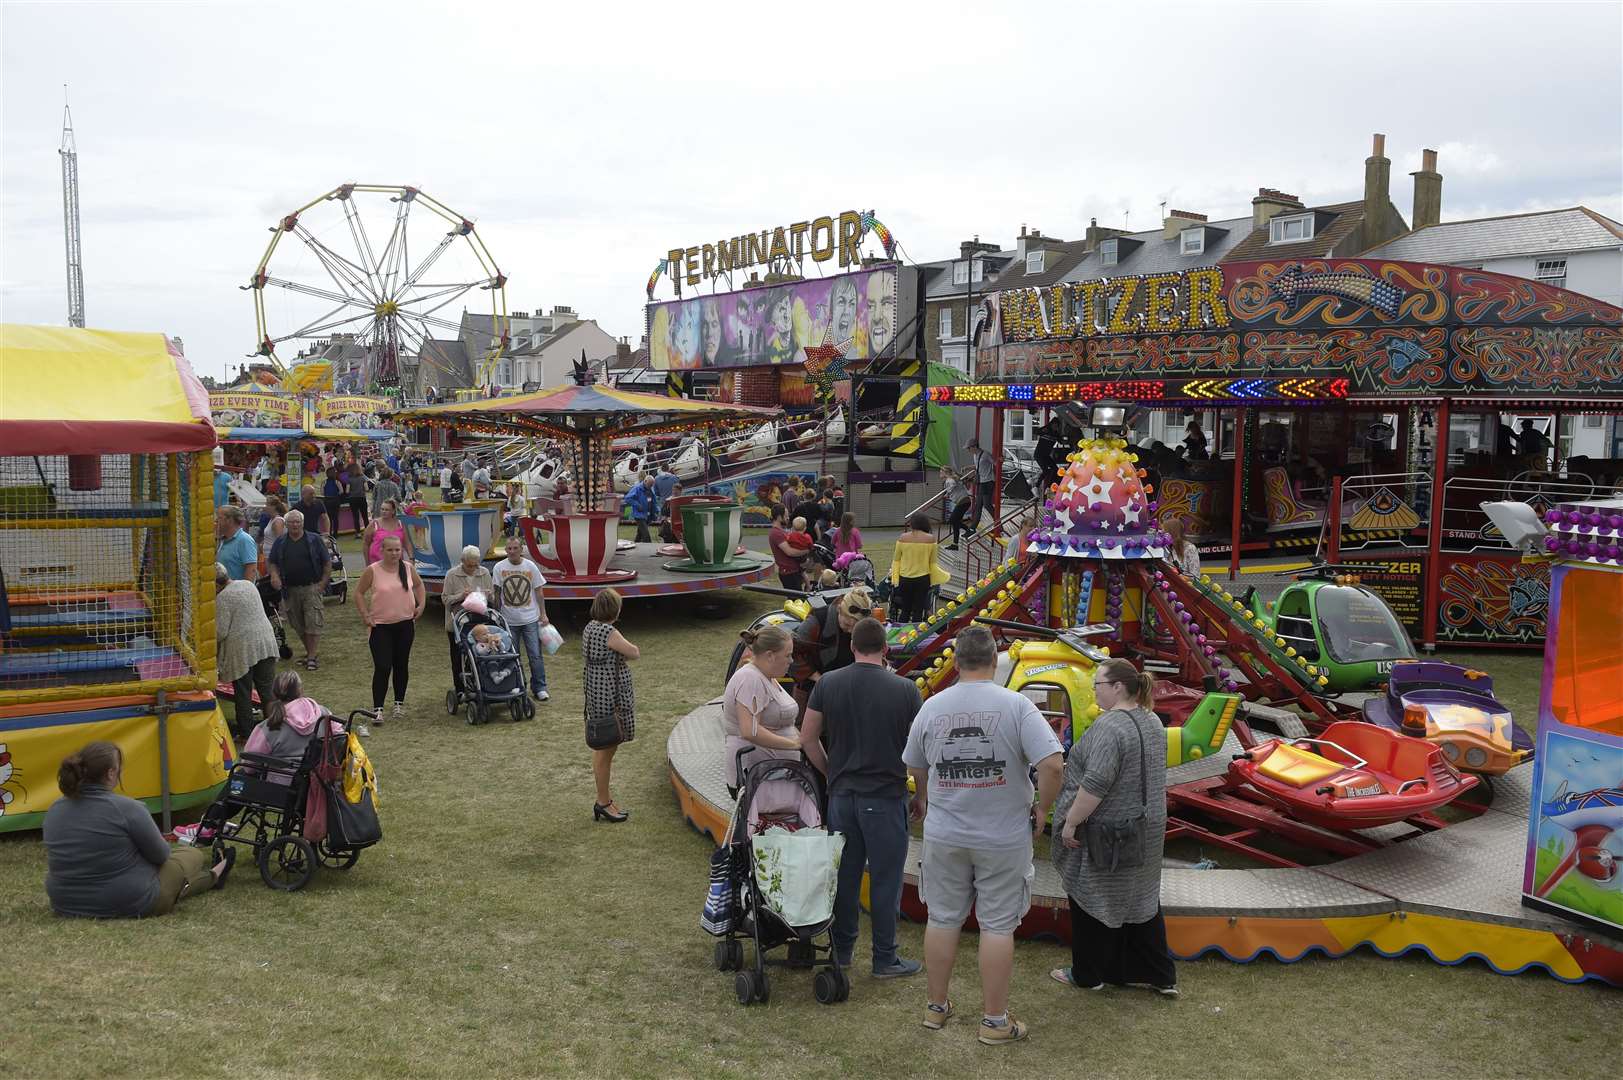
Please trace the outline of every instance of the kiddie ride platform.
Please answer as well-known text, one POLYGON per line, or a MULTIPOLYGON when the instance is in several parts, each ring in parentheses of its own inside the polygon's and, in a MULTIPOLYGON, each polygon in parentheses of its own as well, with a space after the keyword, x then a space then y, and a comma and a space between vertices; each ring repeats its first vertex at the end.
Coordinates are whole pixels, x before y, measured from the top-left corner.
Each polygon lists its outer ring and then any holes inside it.
MULTIPOLYGON (((1492 803, 1473 818, 1432 831, 1406 823, 1332 834, 1303 823, 1299 828, 1333 836, 1363 851, 1327 865, 1247 869, 1164 869, 1161 898, 1172 952, 1186 961, 1213 952, 1240 963, 1267 954, 1287 963, 1315 953, 1338 958, 1365 946, 1386 957, 1418 951, 1445 965, 1478 958, 1503 975, 1538 968, 1568 983, 1593 979, 1623 987, 1623 941, 1525 909, 1520 902, 1520 876, 1530 802, 1531 766, 1523 764, 1495 779, 1492 803)), ((713 840, 722 837, 730 812, 719 699, 679 719, 666 743, 670 775, 681 811, 690 824, 713 840)), ((1051 864, 1039 853, 1030 911, 1017 932, 1024 937, 1069 940, 1069 910, 1064 890, 1051 864)), ((1231 731, 1220 752, 1168 769, 1167 786, 1196 787, 1222 779, 1240 746, 1231 731)), ((921 843, 911 841, 903 902, 904 914, 921 921, 926 913, 917 891, 921 843)))

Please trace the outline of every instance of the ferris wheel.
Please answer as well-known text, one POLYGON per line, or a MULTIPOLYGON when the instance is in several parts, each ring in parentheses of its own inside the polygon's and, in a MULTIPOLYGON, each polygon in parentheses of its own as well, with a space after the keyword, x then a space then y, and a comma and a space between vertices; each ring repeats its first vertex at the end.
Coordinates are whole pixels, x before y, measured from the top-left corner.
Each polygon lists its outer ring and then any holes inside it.
POLYGON ((478 304, 476 347, 473 351, 475 384, 481 384, 509 343, 504 277, 471 221, 413 186, 344 184, 296 209, 271 228, 273 236, 247 288, 254 293, 259 354, 285 373, 286 365, 277 350, 336 359, 335 389, 351 393, 399 386, 403 358, 414 357, 432 372, 424 381, 451 380, 457 375, 445 350, 428 342, 463 337, 462 314, 482 291, 490 298, 478 304), (291 236, 302 244, 282 246, 275 270, 271 263, 284 239, 291 236), (489 338, 484 336, 485 305, 489 305, 489 338))

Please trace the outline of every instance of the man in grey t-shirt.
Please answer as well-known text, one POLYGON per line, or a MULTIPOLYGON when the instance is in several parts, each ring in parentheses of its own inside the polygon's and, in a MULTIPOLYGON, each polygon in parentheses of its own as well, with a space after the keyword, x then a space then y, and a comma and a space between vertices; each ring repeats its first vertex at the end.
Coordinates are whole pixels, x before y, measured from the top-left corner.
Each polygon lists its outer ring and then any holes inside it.
POLYGON ((1007 1007, 1013 957, 1013 933, 1029 907, 1033 840, 1059 793, 1063 765, 1061 746, 1032 701, 993 682, 998 654, 990 630, 975 625, 958 634, 955 644, 959 683, 926 701, 913 721, 903 758, 917 789, 915 811, 925 824, 921 890, 929 915, 924 947, 929 996, 923 1026, 939 1030, 951 1014, 947 991, 962 924, 973 909, 980 927, 980 965, 983 990, 983 1017, 978 1030, 979 1042, 996 1045, 1025 1038, 1026 1025, 1009 1017, 1007 1007), (1035 764, 1038 777, 1036 814, 1032 810, 1033 788, 1027 772, 1035 764))

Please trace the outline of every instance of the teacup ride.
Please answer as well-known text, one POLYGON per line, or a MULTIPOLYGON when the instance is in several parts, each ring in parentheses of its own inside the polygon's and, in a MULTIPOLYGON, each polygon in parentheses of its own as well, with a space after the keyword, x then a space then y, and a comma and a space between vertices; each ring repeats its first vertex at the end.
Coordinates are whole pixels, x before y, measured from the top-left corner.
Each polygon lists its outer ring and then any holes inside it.
POLYGON ((416 558, 415 564, 428 592, 437 594, 443 589, 443 579, 450 568, 460 562, 462 550, 469 545, 478 546, 486 562, 503 556, 498 546, 505 504, 497 499, 458 504, 432 504, 413 514, 402 515, 402 521, 408 530, 416 558))
POLYGON ((522 517, 518 523, 526 545, 536 563, 541 567, 551 585, 612 585, 633 580, 637 577, 637 570, 612 567, 612 562, 622 548, 618 537, 619 513, 600 510, 553 515, 545 518, 522 517))
POLYGON ((760 560, 740 557, 744 550, 739 544, 742 533, 742 505, 730 501, 722 503, 691 503, 681 508, 683 545, 689 557, 685 560, 662 564, 664 569, 681 573, 711 574, 756 569, 762 565, 760 560))
MULTIPOLYGON (((677 543, 663 545, 659 549, 659 555, 677 557, 688 553, 685 543, 685 521, 682 509, 688 506, 711 505, 730 505, 736 503, 732 496, 717 494, 697 493, 672 496, 666 500, 665 507, 669 515, 672 531, 676 537, 677 543)), ((743 555, 746 549, 740 543, 734 554, 743 555)))

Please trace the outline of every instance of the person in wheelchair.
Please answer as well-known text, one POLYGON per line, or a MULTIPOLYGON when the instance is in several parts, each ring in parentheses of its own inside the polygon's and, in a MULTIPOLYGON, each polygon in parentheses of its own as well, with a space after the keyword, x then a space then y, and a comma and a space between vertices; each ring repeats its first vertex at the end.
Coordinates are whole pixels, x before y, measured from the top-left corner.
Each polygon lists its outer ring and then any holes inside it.
POLYGON ((343 724, 335 719, 315 700, 304 696, 301 677, 294 671, 288 670, 279 674, 273 682, 271 700, 265 711, 265 720, 255 727, 243 747, 244 753, 262 755, 295 765, 304 759, 309 743, 317 734, 319 721, 326 716, 332 735, 343 735, 343 724))

